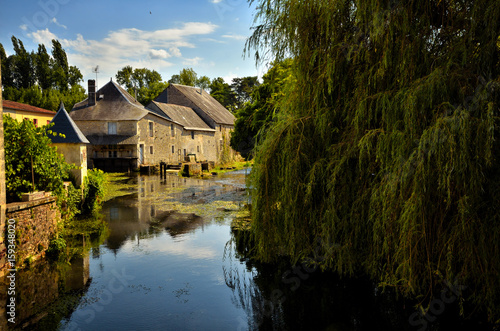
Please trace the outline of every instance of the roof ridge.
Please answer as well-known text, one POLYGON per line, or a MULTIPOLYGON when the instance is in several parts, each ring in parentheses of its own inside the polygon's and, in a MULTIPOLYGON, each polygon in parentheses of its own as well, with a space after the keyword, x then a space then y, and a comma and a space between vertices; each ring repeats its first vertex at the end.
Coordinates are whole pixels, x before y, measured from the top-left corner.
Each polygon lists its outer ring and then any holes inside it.
POLYGON ((117 88, 118 92, 124 97, 127 102, 136 107, 140 109, 148 110, 145 106, 141 104, 127 91, 118 84, 113 81, 108 82, 111 83, 117 88), (141 106, 138 105, 132 102, 130 99, 132 99, 136 102, 140 104, 141 106))
POLYGON ((6 108, 12 108, 17 110, 26 111, 35 111, 48 114, 57 114, 54 111, 35 106, 25 103, 18 102, 12 100, 2 99, 3 107, 6 108), (20 105, 18 109, 14 108, 16 105, 20 105), (11 103, 11 107, 5 104, 6 102, 7 104, 11 103), (33 108, 31 109, 22 109, 23 107, 26 108, 33 108))

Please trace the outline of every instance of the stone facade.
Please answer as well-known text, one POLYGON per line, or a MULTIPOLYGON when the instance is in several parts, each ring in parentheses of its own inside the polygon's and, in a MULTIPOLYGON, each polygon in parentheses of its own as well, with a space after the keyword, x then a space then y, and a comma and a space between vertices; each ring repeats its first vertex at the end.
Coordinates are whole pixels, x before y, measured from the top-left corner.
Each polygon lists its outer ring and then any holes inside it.
MULTIPOLYGON (((57 224, 61 216, 56 204, 56 197, 47 197, 29 202, 21 202, 11 203, 6 205, 6 220, 15 219, 15 234, 16 246, 15 250, 16 266, 23 263, 28 258, 37 259, 44 255, 45 250, 49 247, 49 243, 56 231, 57 224)), ((7 251, 5 247, 0 253, 3 263, 0 267, 0 276, 4 274, 7 266, 7 262, 5 258, 7 251)))

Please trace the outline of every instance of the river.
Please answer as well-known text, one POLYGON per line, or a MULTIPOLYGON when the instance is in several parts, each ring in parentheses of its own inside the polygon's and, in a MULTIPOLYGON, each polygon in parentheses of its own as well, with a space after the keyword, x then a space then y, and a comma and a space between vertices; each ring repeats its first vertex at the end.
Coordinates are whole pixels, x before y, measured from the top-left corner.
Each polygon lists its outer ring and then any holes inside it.
POLYGON ((62 267, 43 261, 18 274, 18 327, 27 330, 289 330, 405 330, 489 329, 487 325, 456 318, 458 303, 448 299, 435 313, 422 316, 412 303, 396 298, 390 292, 383 294, 366 278, 341 279, 329 273, 323 273, 305 265, 291 267, 284 262, 271 265, 263 265, 250 261, 239 253, 232 240, 230 224, 235 217, 241 216, 241 208, 250 201, 245 188, 246 169, 224 174, 208 180, 185 178, 171 175, 164 178, 138 175, 121 179, 122 185, 116 197, 104 203, 102 211, 110 232, 102 244, 91 248, 88 254, 72 261, 71 266, 62 267))

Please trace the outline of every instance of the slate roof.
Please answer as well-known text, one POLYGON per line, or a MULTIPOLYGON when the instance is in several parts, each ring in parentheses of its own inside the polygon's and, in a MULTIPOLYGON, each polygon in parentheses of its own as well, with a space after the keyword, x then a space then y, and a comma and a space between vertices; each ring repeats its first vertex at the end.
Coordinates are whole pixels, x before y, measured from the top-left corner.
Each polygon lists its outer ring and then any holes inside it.
POLYGON ((96 92, 96 104, 92 106, 88 106, 88 99, 75 104, 70 114, 71 118, 75 121, 118 121, 129 120, 138 121, 149 113, 148 112, 143 105, 136 100, 125 90, 113 81, 110 81, 96 92))
POLYGON ((65 137, 62 137, 59 135, 48 134, 49 138, 51 139, 52 143, 79 143, 88 144, 89 141, 71 118, 65 109, 62 101, 58 111, 51 121, 54 125, 48 129, 56 133, 60 133, 65 135, 65 137))
POLYGON ((232 114, 206 91, 196 87, 188 86, 177 84, 169 84, 171 85, 154 100, 165 103, 172 103, 168 97, 169 90, 174 89, 178 91, 192 102, 200 109, 204 112, 218 124, 234 125, 235 119, 234 115, 232 114))
POLYGON ((16 110, 25 111, 40 114, 50 115, 54 115, 57 114, 53 111, 21 103, 8 100, 4 100, 2 101, 4 110, 6 108, 16 110))
POLYGON ((215 131, 200 117, 196 113, 192 108, 183 106, 152 101, 148 107, 148 108, 156 113, 162 112, 159 115, 165 116, 169 119, 179 124, 188 130, 215 131))

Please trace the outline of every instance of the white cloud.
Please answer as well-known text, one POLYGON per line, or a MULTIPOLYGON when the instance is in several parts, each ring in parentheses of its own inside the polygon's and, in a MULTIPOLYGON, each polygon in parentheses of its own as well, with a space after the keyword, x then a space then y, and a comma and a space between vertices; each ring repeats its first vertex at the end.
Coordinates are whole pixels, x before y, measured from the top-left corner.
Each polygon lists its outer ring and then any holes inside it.
POLYGON ((210 2, 214 4, 217 4, 223 1, 224 0, 211 0, 210 2))
POLYGON ((141 30, 136 28, 129 28, 111 31, 103 38, 99 40, 87 40, 79 33, 75 39, 60 39, 47 28, 27 34, 35 42, 51 46, 51 39, 58 39, 66 51, 70 64, 78 67, 86 79, 92 75, 91 67, 100 66, 100 77, 113 77, 117 71, 127 65, 137 68, 147 68, 162 71, 174 64, 165 60, 173 57, 178 58, 185 64, 195 66, 203 59, 198 57, 183 59, 181 48, 196 48, 196 42, 198 37, 210 34, 216 30, 218 26, 212 23, 188 22, 174 28, 150 31, 141 30))
POLYGON ((27 31, 28 27, 26 24, 22 24, 24 25, 20 25, 19 28, 24 31, 27 31))
POLYGON ((223 38, 225 38, 237 40, 246 40, 247 38, 247 36, 242 35, 238 35, 229 34, 225 35, 222 35, 223 38))
POLYGON ((184 65, 193 66, 197 66, 203 58, 199 57, 195 57, 195 58, 186 59, 181 63, 184 65))
POLYGON ((166 51, 162 49, 157 50, 155 49, 151 49, 149 53, 149 57, 152 59, 165 59, 171 57, 171 55, 166 51))
POLYGON ((170 47, 169 50, 170 54, 175 57, 180 57, 182 56, 181 52, 178 47, 170 47))
POLYGON ((52 18, 51 22, 58 26, 63 28, 66 29, 67 29, 67 26, 64 25, 59 23, 55 17, 53 18, 52 18))
POLYGON ((44 29, 46 30, 39 30, 35 32, 29 33, 28 34, 29 37, 35 42, 39 44, 51 45, 51 41, 54 39, 57 39, 57 36, 51 32, 50 32, 48 28, 44 29))

